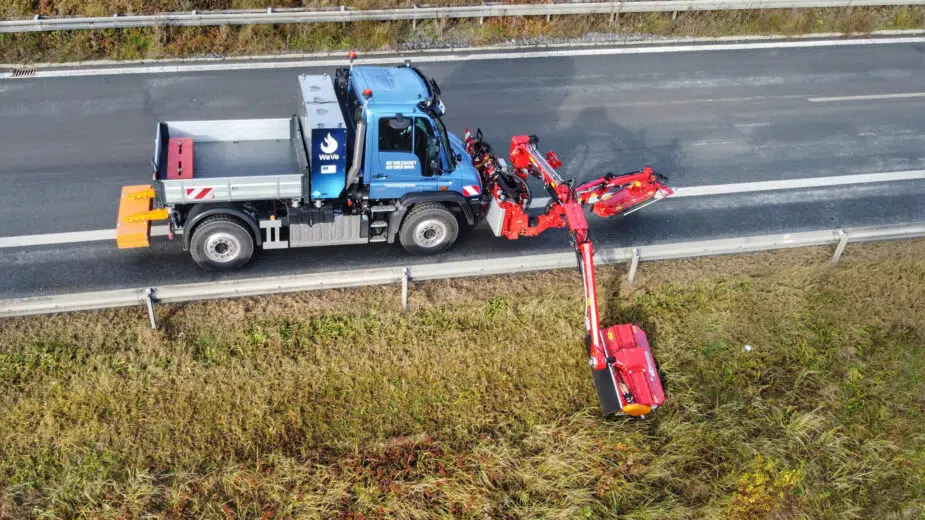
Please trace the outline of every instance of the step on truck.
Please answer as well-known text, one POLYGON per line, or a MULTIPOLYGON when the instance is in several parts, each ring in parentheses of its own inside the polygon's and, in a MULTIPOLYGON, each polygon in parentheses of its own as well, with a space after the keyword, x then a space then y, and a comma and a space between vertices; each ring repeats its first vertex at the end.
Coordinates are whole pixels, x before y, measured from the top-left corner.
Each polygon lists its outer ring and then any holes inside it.
POLYGON ((296 112, 289 118, 159 122, 156 129, 152 184, 123 186, 116 231, 118 248, 148 247, 152 221, 167 221, 167 237, 179 240, 198 265, 209 270, 237 269, 248 262, 256 250, 372 243, 399 243, 411 254, 436 254, 453 247, 461 228, 485 221, 495 236, 511 240, 538 235, 548 229, 565 228, 570 232, 585 291, 586 350, 602 412, 645 416, 664 402, 664 393, 645 333, 633 323, 602 328, 599 321, 591 235, 584 208, 601 217, 627 215, 674 193, 651 168, 619 175, 610 173, 580 185, 557 174, 561 163, 553 151, 541 156, 536 135, 513 136, 508 160, 497 155, 478 130, 474 135, 466 129, 463 140, 448 132, 442 119, 445 109, 438 84, 407 62, 395 67, 355 66, 352 52, 349 65, 329 75, 298 75, 299 98, 296 112), (529 181, 541 183, 548 198, 537 211, 529 181))

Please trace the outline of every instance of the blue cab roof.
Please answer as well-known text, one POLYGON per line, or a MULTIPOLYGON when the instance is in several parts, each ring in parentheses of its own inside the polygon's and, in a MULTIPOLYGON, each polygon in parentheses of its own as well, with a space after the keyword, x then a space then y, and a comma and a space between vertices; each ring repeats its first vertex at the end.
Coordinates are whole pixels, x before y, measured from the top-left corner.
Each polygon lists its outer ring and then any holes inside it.
POLYGON ((374 96, 368 101, 371 108, 376 105, 393 105, 416 106, 418 102, 425 100, 428 96, 428 87, 420 76, 412 68, 402 67, 354 66, 351 72, 351 80, 358 96, 367 88, 372 90, 374 96))

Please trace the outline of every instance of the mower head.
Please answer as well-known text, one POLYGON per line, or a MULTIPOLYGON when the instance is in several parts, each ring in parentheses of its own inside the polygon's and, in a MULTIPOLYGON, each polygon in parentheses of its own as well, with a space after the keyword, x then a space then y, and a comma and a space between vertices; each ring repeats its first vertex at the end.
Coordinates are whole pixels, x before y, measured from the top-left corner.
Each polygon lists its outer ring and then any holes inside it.
POLYGON ((660 380, 645 332, 641 328, 631 324, 620 324, 603 329, 602 333, 608 360, 607 366, 601 370, 592 370, 593 379, 597 392, 601 409, 605 416, 615 413, 637 416, 648 414, 664 402, 664 394, 660 380))

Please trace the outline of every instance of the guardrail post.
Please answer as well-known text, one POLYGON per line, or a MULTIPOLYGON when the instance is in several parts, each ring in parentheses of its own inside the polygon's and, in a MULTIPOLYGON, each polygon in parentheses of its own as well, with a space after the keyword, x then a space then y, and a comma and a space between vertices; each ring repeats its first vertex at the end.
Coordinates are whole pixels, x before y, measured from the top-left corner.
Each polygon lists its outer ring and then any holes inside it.
POLYGON ((156 319, 154 311, 154 289, 149 287, 145 289, 145 302, 147 309, 152 329, 157 329, 156 319))
POLYGON ((839 237, 839 241, 834 254, 831 260, 831 264, 834 265, 838 262, 847 244, 848 236, 844 230, 840 229, 837 232, 839 237))
POLYGON ((673 11, 672 14, 672 21, 675 21, 677 18, 678 13, 677 11, 673 11))
POLYGON ((637 270, 640 257, 639 253, 638 248, 632 248, 632 256, 631 263, 628 275, 628 283, 632 286, 637 270))
MULTIPOLYGON (((417 27, 417 19, 415 16, 412 20, 412 26, 415 31, 417 27)), ((411 5, 412 9, 417 9, 417 5, 413 4, 411 5)))
POLYGON ((408 305, 408 291, 409 271, 409 267, 403 267, 402 270, 401 285, 402 283, 402 312, 406 312, 408 305))
MULTIPOLYGON (((347 9, 346 6, 342 5, 340 7, 340 11, 342 12, 346 12, 347 9)), ((342 27, 346 28, 347 24, 346 20, 345 22, 342 22, 342 27)))

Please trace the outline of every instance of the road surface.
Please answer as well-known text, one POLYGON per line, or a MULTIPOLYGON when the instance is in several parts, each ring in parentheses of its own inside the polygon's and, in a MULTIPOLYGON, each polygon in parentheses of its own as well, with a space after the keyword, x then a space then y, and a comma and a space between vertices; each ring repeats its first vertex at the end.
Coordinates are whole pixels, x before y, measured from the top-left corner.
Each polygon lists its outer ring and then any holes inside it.
MULTIPOLYGON (((448 112, 446 123, 459 136, 465 127, 481 127, 496 149, 506 149, 510 135, 538 133, 541 150, 554 149, 563 161, 562 176, 586 180, 609 171, 624 172, 650 165, 668 176, 671 186, 681 187, 864 174, 925 169, 925 43, 845 47, 797 48, 422 63, 420 67, 440 83, 448 112)), ((156 120, 287 117, 296 110, 296 73, 330 71, 326 69, 269 69, 0 80, 0 237, 113 229, 121 185, 148 182, 156 120)), ((398 246, 368 245, 261 252, 247 268, 232 274, 203 273, 177 245, 156 237, 148 250, 117 250, 113 241, 0 248, 0 298, 365 267, 497 257, 569 250, 565 232, 550 231, 538 238, 508 242, 496 239, 482 226, 465 237, 449 252, 437 257, 411 258, 398 246)), ((925 180, 669 199, 623 219, 602 221, 589 217, 598 247, 635 245, 838 227, 911 222, 925 218, 925 180)))

